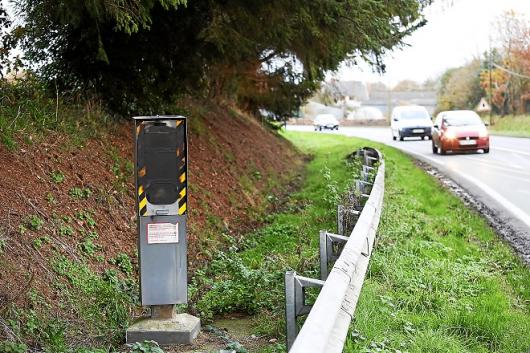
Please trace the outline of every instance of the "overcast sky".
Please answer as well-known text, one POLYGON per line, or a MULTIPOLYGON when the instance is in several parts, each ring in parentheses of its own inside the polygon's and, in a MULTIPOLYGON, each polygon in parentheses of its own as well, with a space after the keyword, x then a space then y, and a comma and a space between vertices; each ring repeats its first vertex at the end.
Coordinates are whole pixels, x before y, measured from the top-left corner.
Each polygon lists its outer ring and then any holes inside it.
POLYGON ((405 40, 410 46, 393 52, 384 60, 387 69, 385 75, 374 74, 370 68, 365 65, 360 65, 361 68, 343 68, 336 73, 335 77, 345 80, 381 81, 389 85, 395 85, 399 80, 410 79, 421 82, 429 78, 435 78, 448 68, 462 65, 473 58, 481 55, 489 46, 489 37, 491 24, 502 12, 512 9, 519 13, 524 14, 530 21, 530 0, 466 0, 436 1, 426 12, 428 23, 410 36, 405 40))

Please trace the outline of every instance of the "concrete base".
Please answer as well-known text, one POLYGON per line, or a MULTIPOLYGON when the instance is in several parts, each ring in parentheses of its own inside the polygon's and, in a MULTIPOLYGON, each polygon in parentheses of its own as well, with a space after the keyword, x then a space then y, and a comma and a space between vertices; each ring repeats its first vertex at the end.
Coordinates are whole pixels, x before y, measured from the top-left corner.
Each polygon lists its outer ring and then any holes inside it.
POLYGON ((170 318, 164 319, 142 318, 129 327, 126 333, 126 343, 142 342, 146 340, 151 340, 155 341, 161 345, 180 344, 191 344, 198 334, 200 330, 200 319, 188 314, 178 314, 170 318))

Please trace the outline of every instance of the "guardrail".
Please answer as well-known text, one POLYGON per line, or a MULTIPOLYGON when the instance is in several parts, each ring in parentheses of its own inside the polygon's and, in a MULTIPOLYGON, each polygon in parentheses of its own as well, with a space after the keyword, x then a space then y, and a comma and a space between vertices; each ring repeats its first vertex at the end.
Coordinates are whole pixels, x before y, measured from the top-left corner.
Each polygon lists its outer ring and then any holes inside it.
POLYGON ((355 158, 361 158, 362 164, 361 179, 355 181, 355 189, 349 204, 339 205, 337 211, 337 226, 339 235, 320 230, 320 279, 313 279, 297 275, 293 270, 285 273, 285 285, 287 346, 289 353, 328 352, 342 352, 349 326, 353 316, 364 280, 379 223, 383 203, 385 164, 380 152, 371 148, 364 148, 356 152, 355 158), (306 289, 310 287, 323 287, 313 305, 306 304, 306 289), (305 322, 298 333, 297 317, 308 314, 305 322), (335 260, 332 270, 328 272, 328 266, 335 260), (372 174, 377 171, 374 179, 372 174))

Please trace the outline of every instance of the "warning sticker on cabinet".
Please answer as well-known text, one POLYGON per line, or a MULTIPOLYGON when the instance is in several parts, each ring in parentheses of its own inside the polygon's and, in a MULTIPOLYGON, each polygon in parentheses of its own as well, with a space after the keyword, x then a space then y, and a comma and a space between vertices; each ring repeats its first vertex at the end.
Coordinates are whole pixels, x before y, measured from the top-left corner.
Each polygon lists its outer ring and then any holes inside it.
POLYGON ((150 244, 176 243, 178 243, 178 224, 164 223, 153 223, 147 225, 147 243, 150 244))

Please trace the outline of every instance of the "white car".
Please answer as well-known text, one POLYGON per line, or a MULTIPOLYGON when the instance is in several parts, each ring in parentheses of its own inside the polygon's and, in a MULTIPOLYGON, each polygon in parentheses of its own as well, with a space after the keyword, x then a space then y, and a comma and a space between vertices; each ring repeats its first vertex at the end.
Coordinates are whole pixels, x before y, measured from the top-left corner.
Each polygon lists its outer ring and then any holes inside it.
POLYGON ((423 139, 426 137, 430 139, 432 138, 432 128, 433 126, 430 115, 425 107, 419 106, 412 105, 408 106, 398 106, 393 109, 391 117, 391 128, 393 140, 397 140, 398 137, 402 142, 405 137, 420 137, 423 139))
POLYGON ((314 124, 314 130, 317 131, 322 131, 323 129, 338 130, 339 126, 339 121, 331 114, 320 114, 315 117, 314 124))

